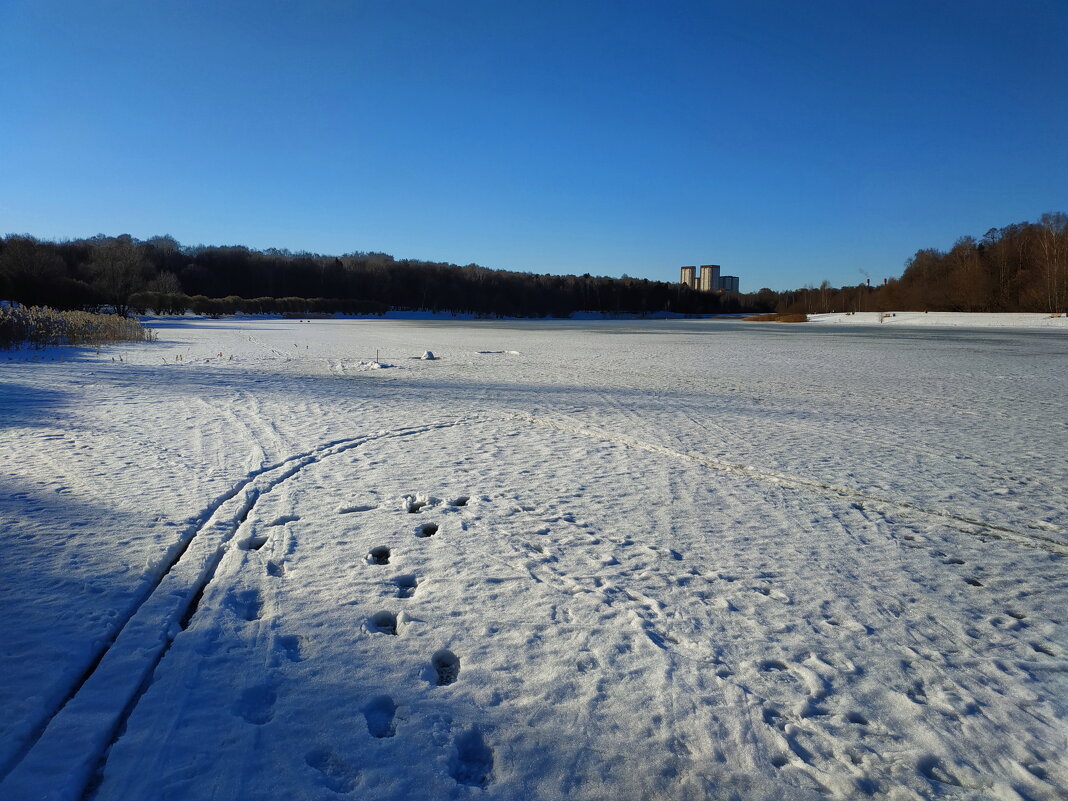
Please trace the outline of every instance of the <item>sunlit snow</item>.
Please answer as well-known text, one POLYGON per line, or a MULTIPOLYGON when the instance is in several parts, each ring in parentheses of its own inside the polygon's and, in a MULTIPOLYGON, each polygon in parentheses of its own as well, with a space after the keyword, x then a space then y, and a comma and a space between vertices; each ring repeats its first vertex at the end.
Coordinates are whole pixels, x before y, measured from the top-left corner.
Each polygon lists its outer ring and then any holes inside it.
POLYGON ((0 351, 0 642, 0 798, 9 799, 691 799, 1059 799, 1068 795, 1068 638, 1065 631, 1068 539, 1068 336, 1065 331, 826 326, 676 320, 651 322, 307 320, 154 320, 159 342, 92 350, 0 351))

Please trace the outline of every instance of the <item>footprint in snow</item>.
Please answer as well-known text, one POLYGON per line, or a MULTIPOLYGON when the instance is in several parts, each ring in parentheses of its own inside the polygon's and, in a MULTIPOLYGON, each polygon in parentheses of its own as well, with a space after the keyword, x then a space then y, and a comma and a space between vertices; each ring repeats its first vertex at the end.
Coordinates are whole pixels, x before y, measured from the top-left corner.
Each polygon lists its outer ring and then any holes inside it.
POLYGON ((408 574, 395 577, 394 582, 398 589, 397 594, 397 598, 410 598, 414 596, 417 589, 422 580, 413 574, 408 574))
POLYGON ((254 534, 239 543, 239 548, 243 550, 254 551, 258 550, 266 544, 269 538, 266 534, 254 534))
POLYGON ((457 681, 460 670, 460 661, 456 655, 447 649, 441 649, 431 656, 431 664, 433 668, 437 686, 446 686, 457 681))
POLYGON ((337 514, 346 514, 366 512, 374 510, 376 507, 372 505, 340 505, 337 509, 337 514))
POLYGON ((378 612, 371 616, 368 623, 368 629, 372 632, 382 633, 395 636, 399 633, 397 616, 391 611, 384 610, 378 612))
POLYGON ((303 661, 304 642, 304 638, 297 635, 280 635, 275 639, 275 644, 278 651, 290 661, 295 662, 303 661))
POLYGON ((376 546, 370 550, 365 558, 368 564, 373 565, 388 565, 391 554, 390 549, 386 546, 376 546))
POLYGON ((438 499, 430 496, 420 495, 405 495, 402 500, 402 506, 407 512, 412 514, 420 512, 423 508, 440 503, 438 499))
POLYGON ((226 604, 237 616, 247 621, 254 621, 260 619, 262 604, 260 593, 255 589, 249 589, 230 593, 227 598, 226 604))
POLYGON ((931 782, 936 783, 957 786, 962 786, 960 780, 946 768, 938 758, 932 755, 922 756, 918 762, 917 768, 920 773, 931 782))
POLYGON ((417 527, 415 531, 416 536, 422 538, 428 538, 433 536, 439 531, 439 526, 434 523, 426 523, 417 527))
POLYGON ((395 720, 396 706, 392 699, 389 695, 379 695, 369 700, 362 709, 368 730, 372 736, 379 739, 393 737, 396 729, 395 720))
POLYGON ((285 576, 285 567, 283 562, 274 560, 269 560, 266 566, 267 574, 272 577, 279 578, 285 576))
POLYGON ((306 753, 305 762, 319 774, 320 782, 326 787, 336 793, 343 794, 350 793, 357 787, 359 776, 359 771, 335 753, 325 748, 318 748, 306 753))
POLYGON ((459 784, 475 787, 486 787, 491 783, 494 761, 493 751, 485 742, 482 735, 476 727, 457 737, 454 743, 454 750, 450 757, 449 770, 450 776, 459 784))
POLYGON ((1052 649, 1046 645, 1039 642, 1030 642, 1030 646, 1036 653, 1040 653, 1054 658, 1056 655, 1052 649))
POLYGON ((263 725, 269 722, 273 717, 273 707, 278 697, 270 685, 265 684, 247 688, 238 701, 232 707, 233 714, 241 717, 248 722, 257 725, 263 725))
POLYGON ((300 517, 296 515, 285 515, 277 518, 267 525, 273 527, 278 526, 282 526, 288 523, 300 521, 300 517))

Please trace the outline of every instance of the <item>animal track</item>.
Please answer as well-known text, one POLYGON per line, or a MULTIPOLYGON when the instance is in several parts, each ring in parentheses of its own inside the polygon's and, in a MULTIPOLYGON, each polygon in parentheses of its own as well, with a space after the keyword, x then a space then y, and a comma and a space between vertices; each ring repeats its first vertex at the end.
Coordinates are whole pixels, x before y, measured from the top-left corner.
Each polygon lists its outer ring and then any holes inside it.
POLYGON ((322 784, 336 793, 343 794, 349 793, 356 789, 359 776, 359 771, 333 752, 324 748, 319 748, 308 752, 305 758, 307 764, 321 775, 322 784))
POLYGON ((425 523, 416 528, 416 536, 423 538, 431 537, 438 532, 439 526, 434 523, 425 523))
POLYGON ((376 546, 370 550, 366 557, 368 564, 377 565, 388 565, 391 554, 390 549, 386 546, 376 546))
POLYGON ((392 699, 389 695, 380 695, 370 699, 364 707, 363 712, 369 733, 376 738, 386 738, 394 736, 396 727, 395 722, 396 706, 392 699))
POLYGON ((384 610, 376 613, 369 618, 369 628, 371 631, 393 635, 398 635, 398 625, 397 616, 392 612, 384 610))
POLYGON ((400 575, 394 579, 394 583, 398 588, 397 597, 402 598, 409 598, 413 597, 421 580, 415 574, 400 575))
POLYGON ((492 782, 493 752, 486 744, 479 730, 475 728, 460 735, 454 743, 454 751, 450 760, 450 775, 459 784, 476 787, 486 787, 492 782))
POLYGON ((274 577, 283 577, 285 573, 285 567, 283 562, 273 560, 269 560, 266 567, 268 575, 274 577))
POLYGON ((453 683, 457 681, 460 670, 460 660, 450 651, 446 649, 442 649, 433 654, 431 662, 436 675, 436 682, 437 686, 445 686, 453 683))
POLYGON ((454 499, 449 502, 451 506, 458 507, 462 507, 467 505, 469 501, 469 496, 461 496, 454 499))
POLYGON ((233 714, 241 717, 248 722, 257 725, 263 725, 269 722, 273 716, 273 707, 277 697, 273 688, 269 685, 264 684, 246 689, 239 700, 232 707, 233 714))

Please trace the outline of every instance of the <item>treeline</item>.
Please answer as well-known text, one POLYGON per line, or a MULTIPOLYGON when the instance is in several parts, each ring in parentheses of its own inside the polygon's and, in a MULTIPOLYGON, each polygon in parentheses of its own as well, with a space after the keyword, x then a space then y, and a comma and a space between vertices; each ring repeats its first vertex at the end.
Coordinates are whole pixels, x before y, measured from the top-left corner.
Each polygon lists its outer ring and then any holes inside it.
POLYGON ((27 235, 9 235, 0 240, 0 300, 65 309, 171 314, 289 313, 380 313, 392 309, 465 312, 489 316, 565 316, 575 311, 700 314, 741 312, 807 314, 835 311, 1004 311, 1063 312, 1068 310, 1068 214, 1050 212, 1035 223, 1019 223, 988 231, 980 240, 965 235, 948 252, 923 248, 907 261, 902 276, 876 286, 833 287, 828 283, 780 293, 766 288, 751 294, 697 292, 681 284, 629 278, 541 275, 414 260, 398 260, 385 253, 355 252, 336 257, 274 249, 259 251, 244 247, 184 246, 168 235, 140 241, 127 235, 58 242, 43 241, 27 235))
MULTIPOLYGON (((990 229, 978 240, 971 236, 961 237, 948 252, 935 249, 921 249, 907 261, 902 276, 883 285, 833 288, 826 281, 818 288, 810 287, 790 292, 776 293, 774 310, 779 312, 822 313, 833 311, 894 311, 1029 312, 1068 313, 1068 213, 1047 213, 1036 223, 1021 223, 990 229)), ((762 298, 765 304, 771 300, 769 296, 762 298)))
POLYGON ((706 314, 741 309, 740 299, 695 291, 679 284, 628 278, 541 275, 414 260, 398 260, 384 253, 358 252, 335 257, 273 249, 262 251, 241 247, 182 246, 169 235, 141 241, 127 235, 58 242, 43 241, 27 235, 9 235, 0 240, 0 299, 31 305, 45 305, 66 309, 112 309, 123 316, 132 312, 227 314, 237 311, 256 312, 378 313, 391 309, 468 312, 488 316, 565 316, 576 311, 706 314))

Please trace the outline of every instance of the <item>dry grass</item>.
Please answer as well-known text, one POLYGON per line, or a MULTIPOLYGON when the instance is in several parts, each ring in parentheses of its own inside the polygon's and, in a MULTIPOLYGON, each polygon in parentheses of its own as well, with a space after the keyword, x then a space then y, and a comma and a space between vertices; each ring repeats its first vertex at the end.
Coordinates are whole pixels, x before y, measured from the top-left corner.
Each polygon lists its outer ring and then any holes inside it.
POLYGON ((773 313, 763 314, 750 316, 743 318, 744 321, 763 322, 775 322, 792 323, 807 322, 808 318, 806 314, 798 313, 789 313, 787 314, 773 313))
POLYGON ((38 348, 56 345, 80 345, 99 346, 110 342, 133 341, 153 341, 156 334, 136 320, 116 315, 105 315, 76 311, 59 311, 46 307, 18 307, 0 306, 0 348, 10 348, 26 345, 38 348))

